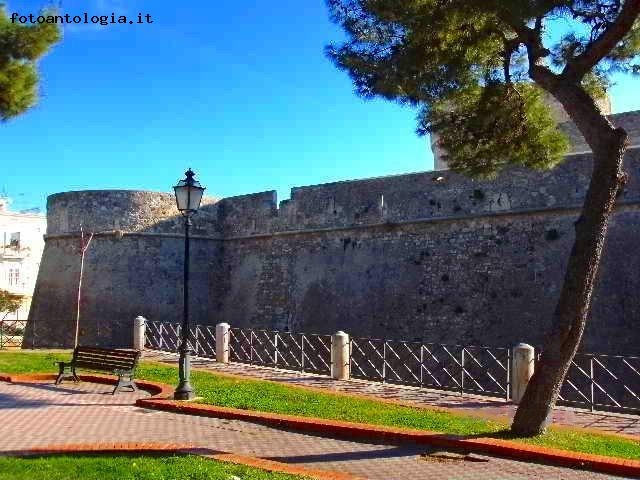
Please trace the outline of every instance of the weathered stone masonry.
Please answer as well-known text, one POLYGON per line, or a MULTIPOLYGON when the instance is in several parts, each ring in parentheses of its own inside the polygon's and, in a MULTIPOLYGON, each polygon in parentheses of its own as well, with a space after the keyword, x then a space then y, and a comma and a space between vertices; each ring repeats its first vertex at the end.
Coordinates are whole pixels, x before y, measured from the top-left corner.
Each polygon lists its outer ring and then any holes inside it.
MULTIPOLYGON (((521 341, 541 344, 557 299, 573 237, 573 225, 584 198, 591 167, 590 155, 572 155, 555 170, 541 173, 514 168, 492 181, 475 181, 447 171, 421 173, 294 188, 290 200, 277 203, 274 191, 209 201, 195 218, 196 233, 192 246, 192 320, 197 323, 219 323, 320 333, 344 330, 354 335, 505 346, 521 341)), ((52 195, 48 201, 48 234, 25 340, 26 346, 67 346, 72 342, 79 261, 79 228, 97 233, 86 258, 81 325, 81 343, 130 345, 132 320, 140 314, 152 320, 180 321, 182 308, 182 223, 170 194, 132 191, 84 191, 52 195)), ((624 161, 630 176, 612 220, 602 269, 584 347, 592 351, 633 354, 638 352, 640 308, 640 255, 636 254, 640 231, 640 150, 633 148, 624 161)))

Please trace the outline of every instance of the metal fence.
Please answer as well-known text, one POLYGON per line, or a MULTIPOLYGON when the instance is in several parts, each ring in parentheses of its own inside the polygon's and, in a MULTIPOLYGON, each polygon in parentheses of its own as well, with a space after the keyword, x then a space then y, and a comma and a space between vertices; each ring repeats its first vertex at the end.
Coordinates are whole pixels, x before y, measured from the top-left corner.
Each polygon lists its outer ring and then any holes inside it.
POLYGON ((323 335, 283 332, 242 328, 230 328, 229 348, 231 361, 267 366, 299 371, 316 373, 329 375, 331 367, 331 335, 323 335))
POLYGON ((356 378, 445 390, 503 397, 509 400, 510 382, 511 354, 509 348, 501 348, 398 341, 353 337, 351 341, 351 375, 356 378))
MULTIPOLYGON (((469 393, 510 399, 512 358, 511 348, 439 344, 350 337, 350 365, 353 378, 422 387, 461 393, 469 393)), ((572 363, 562 388, 558 403, 587 409, 626 412, 640 412, 640 357, 578 353, 572 363)), ((331 373, 331 336, 244 328, 229 328, 229 361, 328 375, 331 373)), ((146 346, 151 349, 175 352, 180 347, 181 325, 177 323, 147 321, 146 346)), ((196 355, 215 358, 215 326, 196 325, 191 327, 189 345, 196 355)), ((4 334, 5 344, 10 345, 12 341, 19 346, 22 340, 21 336, 4 334)))
MULTIPOLYGON (((175 352, 179 349, 181 342, 182 325, 180 323, 147 321, 145 332, 145 346, 150 349, 164 351, 175 352)), ((203 357, 215 358, 216 354, 215 331, 215 326, 193 325, 190 329, 188 340, 188 345, 193 351, 195 355, 203 357)))
POLYGON ((593 410, 605 410, 623 412, 640 412, 640 357, 596 354, 578 353, 572 362, 560 392, 559 404, 570 405, 593 410))
POLYGON ((0 323, 0 349, 17 348, 21 348, 24 332, 27 322, 26 320, 2 320, 0 323))
MULTIPOLYGON (((331 363, 331 335, 297 334, 284 332, 236 328, 231 328, 229 341, 230 361, 275 367, 284 369, 329 375, 331 363)), ((155 350, 174 352, 178 351, 181 341, 182 324, 175 322, 165 322, 147 321, 145 332, 145 347, 155 350)), ((215 326, 191 325, 188 344, 196 356, 215 358, 215 326)))

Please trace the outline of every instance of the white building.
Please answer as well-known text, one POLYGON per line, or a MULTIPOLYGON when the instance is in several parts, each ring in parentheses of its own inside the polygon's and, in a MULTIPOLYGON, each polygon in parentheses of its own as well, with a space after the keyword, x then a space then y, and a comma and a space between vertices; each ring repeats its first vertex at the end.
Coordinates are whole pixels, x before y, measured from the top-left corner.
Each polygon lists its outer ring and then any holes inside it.
MULTIPOLYGON (((5 320, 26 320, 28 315, 44 245, 43 235, 46 231, 46 216, 38 213, 20 212, 10 212, 8 206, 9 202, 7 198, 0 197, 0 289, 25 296, 22 307, 15 313, 11 313, 6 316, 5 320)), ((0 312, 0 320, 4 317, 6 312, 0 312)))

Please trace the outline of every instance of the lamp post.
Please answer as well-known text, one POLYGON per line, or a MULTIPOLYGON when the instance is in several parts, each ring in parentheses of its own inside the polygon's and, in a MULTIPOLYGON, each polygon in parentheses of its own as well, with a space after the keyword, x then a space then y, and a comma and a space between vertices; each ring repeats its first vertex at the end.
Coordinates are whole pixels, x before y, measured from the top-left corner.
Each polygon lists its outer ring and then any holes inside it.
POLYGON ((190 359, 191 351, 188 346, 189 330, 189 303, 188 299, 189 287, 189 233, 192 223, 191 218, 198 210, 204 190, 198 181, 194 180, 195 173, 189 168, 185 174, 185 179, 179 181, 177 185, 173 187, 176 199, 177 207, 185 219, 185 241, 183 314, 182 335, 180 348, 179 367, 179 383, 174 393, 174 399, 179 400, 189 400, 194 397, 194 393, 190 383, 190 359))

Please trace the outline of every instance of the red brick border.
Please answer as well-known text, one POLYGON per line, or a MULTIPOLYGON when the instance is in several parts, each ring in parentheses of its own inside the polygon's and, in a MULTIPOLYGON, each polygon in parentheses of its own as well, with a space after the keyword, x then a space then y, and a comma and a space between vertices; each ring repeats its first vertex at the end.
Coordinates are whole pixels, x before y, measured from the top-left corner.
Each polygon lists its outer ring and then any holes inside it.
MULTIPOLYGON (((343 437, 392 442, 425 444, 491 454, 519 460, 543 462, 564 467, 579 468, 616 475, 625 475, 640 477, 640 461, 574 452, 490 438, 468 438, 440 433, 349 422, 253 411, 188 402, 174 401, 170 397, 174 387, 164 384, 141 380, 136 382, 139 387, 152 393, 153 397, 137 399, 136 405, 140 407, 210 417, 242 420, 276 427, 343 437)), ((11 382, 34 382, 54 379, 56 375, 19 375, 13 376, 0 374, 0 380, 11 382)), ((113 378, 95 375, 81 375, 82 380, 100 383, 116 383, 113 378)))

